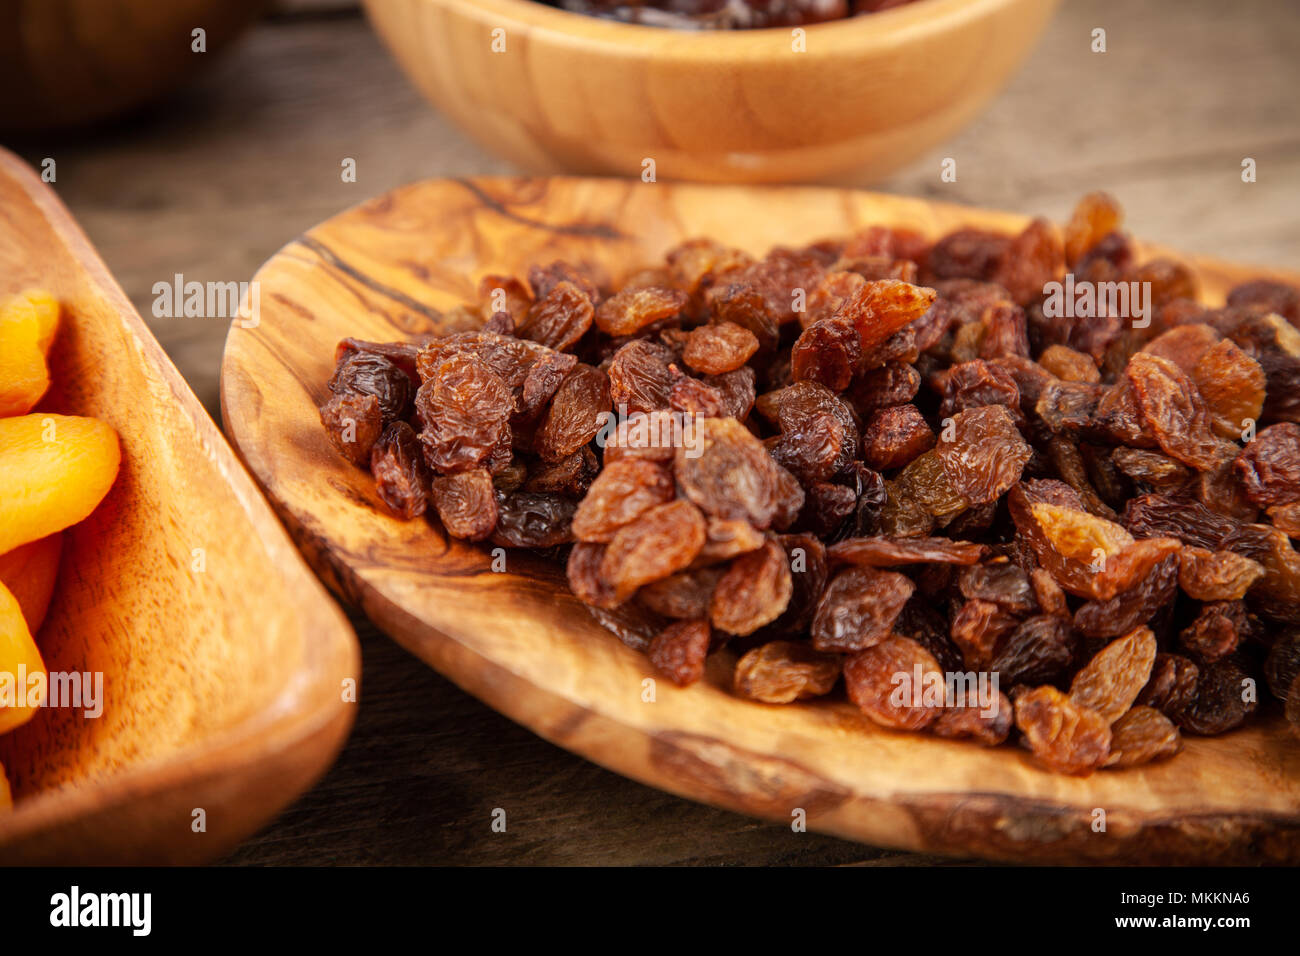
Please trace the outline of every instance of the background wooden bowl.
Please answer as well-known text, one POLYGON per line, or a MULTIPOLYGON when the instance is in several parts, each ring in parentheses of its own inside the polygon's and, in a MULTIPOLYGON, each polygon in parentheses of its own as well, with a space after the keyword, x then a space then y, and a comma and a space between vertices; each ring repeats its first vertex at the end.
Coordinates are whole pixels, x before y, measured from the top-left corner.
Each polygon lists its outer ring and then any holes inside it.
POLYGON ((1043 30, 1058 0, 926 0, 869 16, 806 28, 806 52, 793 52, 791 31, 782 29, 696 33, 608 22, 551 8, 529 0, 364 0, 372 21, 412 80, 440 110, 489 148, 532 172, 642 175, 644 160, 654 159, 658 178, 750 182, 830 181, 864 183, 878 179, 940 142, 967 123, 1006 82, 1043 30), (504 31, 505 52, 492 52, 496 30, 504 31))
POLYGON ((19 160, 0 149, 0 294, 36 284, 48 288, 64 303, 65 317, 53 350, 53 389, 37 409, 97 416, 114 426, 122 441, 122 467, 115 485, 93 516, 66 533, 58 588, 38 641, 49 670, 104 673, 103 716, 88 720, 79 709, 43 709, 25 726, 0 737, 0 757, 15 791, 15 809, 0 815, 0 863, 190 863, 219 857, 259 827, 315 780, 333 760, 353 719, 354 704, 343 701, 343 681, 360 678, 358 646, 347 621, 309 571, 238 461, 60 203, 19 160), (200 808, 206 829, 195 830, 200 808))
MULTIPOLYGON (((842 697, 777 707, 742 699, 729 691, 735 656, 726 649, 711 657, 705 680, 685 689, 660 680, 653 703, 643 696, 650 663, 600 626, 570 592, 562 565, 512 550, 502 571, 490 547, 450 539, 436 521, 399 521, 380 503, 372 476, 348 463, 335 451, 318 419, 337 340, 347 336, 386 341, 454 327, 456 307, 476 300, 477 283, 484 274, 526 275, 528 265, 561 259, 592 264, 615 280, 655 262, 684 237, 709 236, 759 255, 771 246, 847 235, 871 223, 903 226, 936 237, 964 225, 1016 232, 1027 222, 1017 215, 849 190, 698 185, 559 178, 431 180, 385 194, 328 220, 286 246, 258 271, 264 309, 257 329, 231 329, 222 368, 222 406, 227 432, 314 567, 340 595, 357 605, 395 640, 472 694, 545 738, 624 775, 693 799, 789 824, 796 809, 805 809, 809 828, 871 843, 931 852, 1038 862, 1248 863, 1300 861, 1300 742, 1275 712, 1220 738, 1187 737, 1184 752, 1166 762, 1078 778, 1048 772, 1020 747, 992 748, 880 728, 842 697), (1106 830, 1095 829, 1098 807, 1106 811, 1106 830)), ((1246 278, 1271 275, 1296 283, 1300 276, 1180 256, 1196 272, 1205 301, 1221 305, 1225 291, 1246 278)), ((1141 259, 1172 253, 1139 245, 1141 259)))
POLYGON ((194 71, 206 64, 268 5, 268 0, 0 0, 0 129, 45 129, 95 122, 132 109, 172 89, 194 71), (206 53, 192 52, 192 31, 197 27, 206 30, 206 53))

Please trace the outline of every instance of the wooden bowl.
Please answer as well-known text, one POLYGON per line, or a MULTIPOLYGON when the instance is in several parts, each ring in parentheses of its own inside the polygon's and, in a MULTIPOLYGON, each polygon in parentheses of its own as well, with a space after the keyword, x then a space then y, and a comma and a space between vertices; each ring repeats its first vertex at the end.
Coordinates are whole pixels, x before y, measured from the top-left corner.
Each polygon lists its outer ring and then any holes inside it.
POLYGON ((264 10, 269 0, 44 0, 40 2, 0 1, 0 129, 38 130, 97 122, 130 110, 173 89, 209 61, 264 10), (206 52, 194 52, 192 30, 205 29, 206 52))
POLYGON ((654 160, 657 178, 726 182, 820 181, 863 184, 877 180, 950 136, 972 119, 1008 79, 1032 47, 1056 6, 1056 0, 925 0, 872 15, 806 28, 806 52, 795 52, 790 29, 690 32, 610 22, 563 11, 528 0, 365 0, 371 19, 411 79, 442 112, 486 146, 530 172, 628 175, 641 179, 647 160, 654 160), (505 52, 492 52, 496 30, 504 30, 505 52))
POLYGON ((65 305, 64 319, 52 352, 53 389, 39 409, 95 416, 114 426, 121 439, 122 467, 114 488, 92 516, 66 533, 58 588, 38 640, 49 671, 103 672, 105 709, 99 719, 86 719, 80 709, 43 709, 27 725, 0 737, 0 759, 15 790, 15 809, 0 813, 0 863, 192 863, 219 857, 257 829, 314 781, 333 760, 352 722, 355 704, 343 701, 344 681, 359 678, 359 649, 347 621, 309 571, 239 462, 61 204, 16 157, 0 149, 0 293, 35 285, 49 288, 65 305))
MULTIPOLYGON (((615 279, 655 261, 680 239, 703 234, 760 255, 774 244, 795 245, 881 223, 910 227, 934 236, 965 225, 1018 231, 1024 217, 848 190, 675 185, 577 179, 425 181, 344 212, 289 244, 258 272, 264 312, 258 329, 231 329, 223 362, 222 397, 226 430, 278 508, 308 559, 340 595, 357 604, 397 641, 473 694, 545 738, 625 775, 687 797, 786 823, 802 808, 810 827, 858 840, 925 851, 1046 862, 1234 863, 1300 861, 1300 740, 1287 732, 1279 714, 1221 738, 1189 738, 1183 753, 1167 763, 1076 778, 1045 772, 1026 752, 881 730, 844 700, 771 707, 732 696, 727 652, 712 657, 705 682, 682 690, 659 680, 655 703, 643 700, 643 681, 655 675, 645 659, 600 627, 569 592, 562 567, 512 551, 505 571, 494 570, 491 549, 449 539, 435 522, 396 520, 380 504, 372 478, 337 455, 317 418, 337 339, 347 336, 386 341, 440 329, 443 311, 476 299, 476 283, 485 273, 524 274, 528 265, 560 258, 594 263, 615 279), (1097 807, 1106 810, 1106 832, 1094 831, 1097 807)), ((1214 302, 1242 278, 1268 272, 1186 257, 1214 302)))

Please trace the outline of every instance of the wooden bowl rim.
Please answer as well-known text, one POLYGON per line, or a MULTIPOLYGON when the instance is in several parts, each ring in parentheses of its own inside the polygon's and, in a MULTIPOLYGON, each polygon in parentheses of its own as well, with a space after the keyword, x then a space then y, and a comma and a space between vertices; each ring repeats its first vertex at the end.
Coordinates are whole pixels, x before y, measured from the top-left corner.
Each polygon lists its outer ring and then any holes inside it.
MULTIPOLYGON (((788 55, 787 40, 793 27, 692 31, 614 21, 552 7, 534 0, 413 0, 425 8, 448 8, 461 16, 494 26, 523 28, 530 31, 530 42, 546 39, 560 46, 583 46, 612 55, 637 54, 662 60, 745 62, 788 55)), ((800 27, 817 40, 817 57, 849 56, 860 59, 959 30, 1001 10, 1037 3, 1047 4, 1049 15, 1060 0, 922 0, 876 13, 800 27)), ((383 5, 389 0, 362 0, 368 8, 383 5)))
POLYGON ((171 401, 179 406, 192 430, 191 440, 206 450, 217 465, 240 506, 240 517, 249 523, 282 581, 284 592, 296 600, 305 665, 275 695, 242 720, 172 752, 84 784, 57 788, 15 801, 12 811, 0 815, 0 851, 10 842, 114 804, 137 801, 149 793, 165 791, 196 777, 221 775, 270 760, 306 741, 343 715, 345 737, 354 718, 356 705, 345 703, 329 677, 325 664, 337 659, 360 680, 360 645, 344 613, 306 564, 264 496, 126 296, 65 205, 19 157, 0 146, 0 172, 19 182, 92 282, 135 345, 140 362, 165 384, 171 401))

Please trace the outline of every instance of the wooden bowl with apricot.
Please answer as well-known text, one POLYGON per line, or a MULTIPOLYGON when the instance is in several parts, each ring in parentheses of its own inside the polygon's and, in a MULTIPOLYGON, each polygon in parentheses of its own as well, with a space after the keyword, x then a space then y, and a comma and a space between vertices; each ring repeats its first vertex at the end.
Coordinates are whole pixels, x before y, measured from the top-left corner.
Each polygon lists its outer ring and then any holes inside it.
POLYGON ((0 864, 198 863, 222 855, 264 823, 322 774, 337 752, 351 724, 359 670, 357 643, 345 619, 309 572, 239 463, 64 208, 16 157, 0 154, 0 384, 0 864))

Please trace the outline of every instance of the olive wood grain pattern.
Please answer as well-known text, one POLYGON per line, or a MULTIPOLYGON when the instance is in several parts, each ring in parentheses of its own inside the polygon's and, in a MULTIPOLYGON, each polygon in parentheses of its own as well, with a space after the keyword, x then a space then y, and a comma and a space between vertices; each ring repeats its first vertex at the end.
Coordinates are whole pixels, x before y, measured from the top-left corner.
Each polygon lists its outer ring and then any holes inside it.
MULTIPOLYGON (((450 309, 474 300, 477 280, 487 273, 522 274, 530 264, 562 258, 593 263, 615 279, 653 262, 682 238, 704 234, 759 254, 771 246, 846 234, 874 222, 911 227, 935 235, 966 224, 1016 230, 1024 217, 848 190, 672 185, 586 179, 429 181, 395 191, 347 211, 291 242, 260 270, 261 322, 256 329, 231 328, 223 364, 222 401, 227 433, 279 509, 308 559, 334 589, 410 650, 468 691, 543 737, 637 780, 716 805, 787 823, 801 807, 812 828, 873 843, 939 853, 1046 862, 1279 862, 1300 860, 1300 744, 1274 716, 1220 739, 1187 739, 1185 751, 1169 763, 1078 779, 1047 773, 1014 746, 994 749, 879 729, 842 700, 773 707, 736 698, 727 691, 732 661, 725 653, 712 657, 705 682, 683 690, 659 680, 654 702, 643 701, 643 682, 653 675, 645 659, 601 628, 568 592, 562 569, 530 554, 510 552, 505 573, 494 572, 489 548, 449 540, 435 521, 400 521, 385 513, 369 475, 348 465, 331 447, 317 417, 337 340, 346 336, 385 340, 450 328, 450 309), (1098 808, 1106 810, 1106 832, 1092 830, 1098 808)), ((1190 258, 1208 301, 1220 301, 1231 284, 1264 271, 1190 258)))
POLYGON ((927 0, 867 16, 789 29, 686 31, 618 23, 564 11, 529 0, 364 0, 370 19, 410 79, 442 112, 488 148, 533 173, 643 175, 645 160, 654 160, 657 177, 724 182, 874 182, 952 135, 974 117, 1009 79, 1043 31, 1058 0, 927 0))
POLYGON ((0 759, 15 790, 15 808, 0 815, 0 863, 193 863, 220 857, 271 818, 326 770, 352 723, 355 704, 344 702, 343 681, 359 677, 359 648, 345 617, 310 573, 270 508, 62 205, 26 166, 0 149, 0 295, 36 285, 49 289, 63 304, 63 320, 52 353, 53 388, 36 409, 98 417, 117 429, 123 461, 116 483, 94 514, 66 533, 60 574, 49 616, 37 637, 49 671, 103 672, 103 714, 87 719, 82 709, 45 708, 27 725, 0 737, 0 759))

